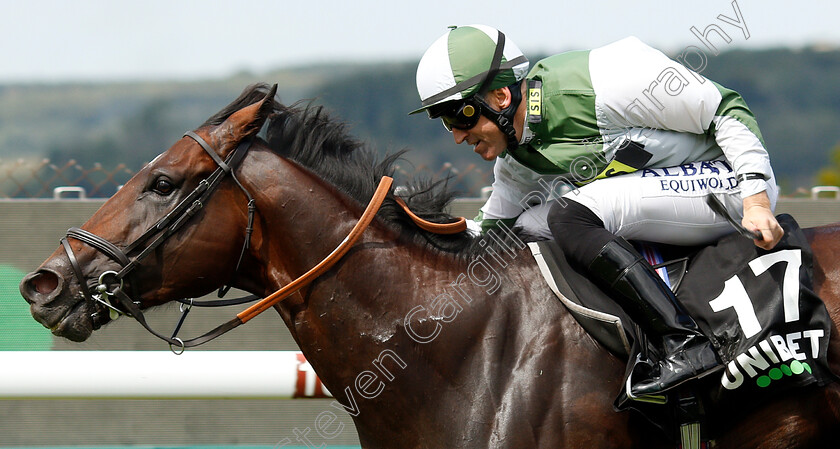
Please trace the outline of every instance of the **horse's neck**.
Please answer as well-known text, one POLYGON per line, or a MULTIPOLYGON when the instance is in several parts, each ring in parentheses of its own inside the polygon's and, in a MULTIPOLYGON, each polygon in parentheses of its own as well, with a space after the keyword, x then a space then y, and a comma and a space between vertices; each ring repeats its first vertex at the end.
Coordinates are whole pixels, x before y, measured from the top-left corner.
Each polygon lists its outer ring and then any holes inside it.
MULTIPOLYGON (((425 304, 444 291, 467 267, 466 263, 459 263, 451 256, 400 242, 396 233, 375 220, 355 246, 331 269, 297 294, 284 301, 279 309, 293 335, 315 368, 331 365, 318 371, 334 381, 327 387, 352 383, 359 371, 366 371, 383 350, 412 343, 411 337, 400 331, 405 319, 416 306, 425 304)), ((262 200, 258 203, 259 219, 252 250, 263 270, 252 270, 262 277, 251 281, 255 284, 260 283, 266 294, 287 284, 319 263, 341 243, 359 219, 365 206, 341 194, 310 173, 287 161, 280 161, 281 165, 266 169, 270 160, 252 165, 242 179, 266 179, 274 174, 275 184, 265 183, 256 194, 262 200)), ((428 333, 427 324, 415 324, 418 333, 428 333)), ((427 322, 431 312, 415 316, 427 322)))
MULTIPOLYGON (((259 269, 251 270, 250 289, 270 293, 282 287, 320 263, 340 245, 357 223, 366 205, 360 204, 296 164, 285 159, 273 160, 257 159, 256 163, 250 164, 241 179, 273 180, 252 188, 258 198, 258 217, 251 252, 259 269)), ((404 262, 411 258, 420 257, 429 261, 429 257, 397 243, 398 234, 374 220, 351 250, 328 271, 296 295, 285 301, 287 309, 297 312, 296 306, 305 305, 304 310, 322 307, 322 299, 328 302, 342 295, 358 295, 340 302, 337 309, 352 305, 359 309, 378 308, 379 304, 372 300, 379 296, 398 294, 392 287, 395 283, 405 288, 404 279, 417 279, 416 265, 404 262), (323 290, 325 285, 332 285, 331 289, 323 290)), ((426 273, 419 276, 431 283, 437 282, 426 273)), ((341 319, 356 320, 358 316, 348 314, 341 319)), ((446 259, 446 255, 436 255, 432 259, 446 259)), ((338 313, 329 313, 334 319, 338 313)))
MULTIPOLYGON (((498 385, 513 385, 536 398, 553 393, 532 392, 518 383, 524 378, 561 378, 561 369, 572 368, 537 360, 538 348, 557 348, 569 342, 587 342, 585 338, 566 338, 562 333, 576 330, 543 284, 527 252, 517 248, 480 253, 468 258, 459 258, 409 242, 375 221, 356 245, 338 264, 294 297, 284 301, 279 310, 296 341, 329 390, 356 419, 360 434, 386 436, 412 421, 418 428, 439 425, 440 410, 452 410, 470 403, 477 420, 453 426, 460 429, 499 419, 519 422, 517 417, 497 417, 498 385), (499 360, 517 360, 518 370, 499 369, 499 360), (493 389, 485 381, 493 379, 493 389)), ((346 199, 307 175, 288 180, 284 191, 266 192, 281 201, 263 218, 277 235, 265 236, 258 252, 266 254, 267 280, 274 289, 312 267, 339 244, 357 221, 364 206, 346 199)), ((446 435, 440 435, 441 447, 449 447, 446 435)), ((553 380, 546 388, 555 388, 553 380)))
POLYGON ((243 279, 246 288, 255 290, 264 289, 260 294, 268 294, 287 284, 313 267, 339 245, 358 219, 361 208, 308 171, 294 163, 267 152, 255 152, 247 161, 239 178, 250 185, 246 186, 257 201, 257 215, 251 246, 252 263, 258 268, 252 271, 252 279, 243 279))

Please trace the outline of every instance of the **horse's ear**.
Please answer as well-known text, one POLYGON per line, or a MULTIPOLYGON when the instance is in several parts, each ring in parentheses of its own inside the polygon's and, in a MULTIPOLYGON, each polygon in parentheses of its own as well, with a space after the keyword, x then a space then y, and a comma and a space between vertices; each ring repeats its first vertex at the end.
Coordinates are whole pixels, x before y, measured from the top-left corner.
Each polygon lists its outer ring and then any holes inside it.
POLYGON ((229 117, 220 125, 211 132, 211 138, 219 149, 225 152, 233 149, 242 140, 252 136, 259 132, 272 110, 274 105, 274 99, 277 89, 277 84, 274 84, 264 98, 257 102, 245 107, 234 113, 229 117))

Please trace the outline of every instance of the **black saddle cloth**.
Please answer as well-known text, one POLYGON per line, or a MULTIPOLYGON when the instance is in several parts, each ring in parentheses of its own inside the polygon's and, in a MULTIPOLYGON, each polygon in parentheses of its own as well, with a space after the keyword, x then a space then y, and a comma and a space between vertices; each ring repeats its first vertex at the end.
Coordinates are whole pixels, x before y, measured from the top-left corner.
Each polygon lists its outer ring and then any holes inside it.
MULTIPOLYGON (((675 290, 677 297, 716 349, 724 367, 720 374, 710 375, 718 379, 710 395, 714 402, 737 401, 773 394, 784 389, 809 385, 824 385, 834 380, 826 361, 831 322, 824 305, 812 289, 812 254, 805 235, 791 216, 782 214, 777 218, 785 231, 784 239, 770 252, 755 246, 752 241, 734 233, 709 246, 698 248, 659 246, 665 258, 681 261, 669 265, 669 277, 678 284, 675 290)), ((571 265, 556 243, 548 241, 529 244, 544 272, 550 271, 561 299, 584 328, 610 352, 625 358, 634 351, 633 344, 637 339, 634 323, 612 299, 586 277, 582 268, 571 265)))

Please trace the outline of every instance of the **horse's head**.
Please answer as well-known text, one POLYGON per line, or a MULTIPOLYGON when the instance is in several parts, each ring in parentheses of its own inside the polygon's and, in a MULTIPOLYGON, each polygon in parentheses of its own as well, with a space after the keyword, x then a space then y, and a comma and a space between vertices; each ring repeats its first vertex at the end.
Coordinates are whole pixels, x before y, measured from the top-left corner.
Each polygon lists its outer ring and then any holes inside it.
POLYGON ((109 296, 118 289, 126 293, 139 308, 146 308, 174 299, 207 293, 231 279, 240 256, 241 242, 248 240, 248 194, 231 174, 271 111, 276 87, 269 92, 262 91, 259 98, 239 98, 239 103, 247 105, 213 120, 183 138, 144 167, 111 198, 79 229, 71 229, 57 250, 35 271, 24 278, 20 286, 21 293, 29 303, 33 317, 56 335, 82 342, 116 313, 127 311, 109 296), (201 219, 189 219, 194 215, 202 215, 201 219))

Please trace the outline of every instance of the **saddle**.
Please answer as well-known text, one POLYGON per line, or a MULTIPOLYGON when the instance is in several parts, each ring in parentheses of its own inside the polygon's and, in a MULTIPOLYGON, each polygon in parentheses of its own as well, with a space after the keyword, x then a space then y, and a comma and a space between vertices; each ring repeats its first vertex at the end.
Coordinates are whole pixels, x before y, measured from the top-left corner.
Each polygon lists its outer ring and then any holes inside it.
MULTIPOLYGON (((812 289, 812 254, 807 239, 793 218, 788 215, 779 215, 778 220, 785 231, 784 239, 770 252, 756 247, 751 240, 734 233, 706 247, 651 246, 641 242, 633 242, 657 270, 716 350, 723 366, 720 372, 690 383, 669 395, 669 407, 616 400, 616 409, 630 408, 641 412, 647 419, 670 435, 687 421, 701 421, 696 410, 705 409, 707 414, 720 407, 741 407, 745 404, 757 404, 787 389, 826 384, 836 380, 827 365, 827 351, 831 322, 824 305, 812 289)), ((633 322, 611 298, 587 278, 582 269, 571 264, 554 241, 539 241, 528 244, 548 286, 584 329, 607 350, 623 360, 635 355, 643 335, 633 322)))
MULTIPOLYGON (((631 353, 633 341, 637 338, 638 332, 632 321, 612 299, 591 281, 587 277, 580 269, 571 265, 559 245, 552 240, 527 243, 548 285, 558 298, 587 332, 613 354, 622 359, 627 359, 631 353)), ((662 259, 663 249, 673 258, 652 265, 670 288, 676 292, 687 271, 690 255, 696 252, 696 248, 655 246, 641 242, 634 242, 634 246, 649 260, 662 259)))

